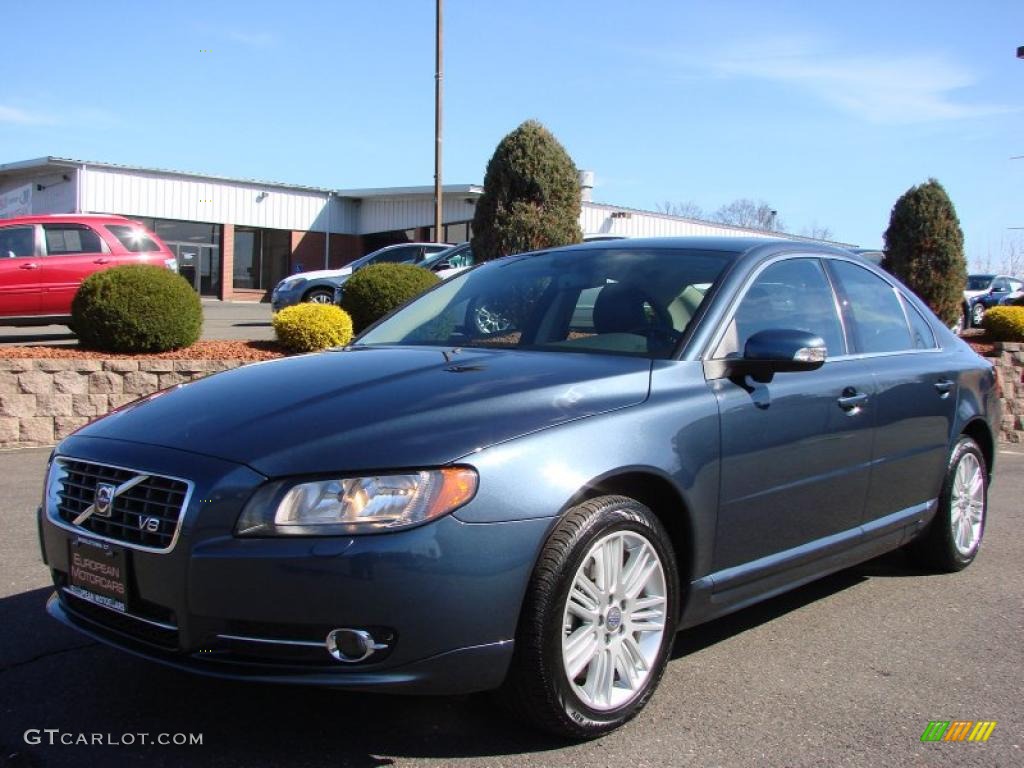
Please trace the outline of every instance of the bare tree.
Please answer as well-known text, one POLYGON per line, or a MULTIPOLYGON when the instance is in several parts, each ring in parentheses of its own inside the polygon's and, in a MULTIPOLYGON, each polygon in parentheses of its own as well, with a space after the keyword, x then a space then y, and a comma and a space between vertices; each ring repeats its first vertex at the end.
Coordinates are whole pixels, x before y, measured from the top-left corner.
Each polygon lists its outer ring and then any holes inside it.
POLYGON ((1017 238, 1002 242, 1001 254, 1000 271, 1004 274, 1016 277, 1020 277, 1024 271, 1024 244, 1017 238))
POLYGON ((713 215, 713 220, 726 224, 767 231, 783 231, 786 227, 777 215, 777 211, 764 201, 757 201, 747 198, 741 198, 719 208, 713 215))
POLYGON ((832 240, 834 236, 833 231, 828 226, 819 225, 816 221, 808 227, 806 227, 801 231, 802 236, 820 240, 832 240))
POLYGON ((693 201, 688 199, 688 201, 676 202, 666 201, 660 204, 656 205, 656 210, 665 214, 684 218, 697 219, 701 219, 705 217, 702 207, 693 201))

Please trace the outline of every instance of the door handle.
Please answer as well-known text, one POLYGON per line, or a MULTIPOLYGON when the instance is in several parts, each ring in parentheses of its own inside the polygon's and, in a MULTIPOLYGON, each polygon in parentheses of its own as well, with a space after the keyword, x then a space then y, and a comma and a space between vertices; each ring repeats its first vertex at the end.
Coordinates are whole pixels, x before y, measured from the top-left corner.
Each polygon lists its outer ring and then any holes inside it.
POLYGON ((20 269, 31 270, 39 269, 39 265, 36 263, 26 263, 19 266, 20 269))
POLYGON ((852 388, 846 388, 841 396, 837 399, 837 404, 845 411, 852 413, 857 412, 868 403, 869 397, 866 393, 858 392, 852 388))
POLYGON ((948 379, 940 379, 933 384, 935 390, 939 393, 941 397, 946 397, 953 390, 954 382, 948 379))
POLYGON ((105 258, 97 258, 99 259, 95 259, 93 263, 98 264, 105 264, 109 263, 110 260, 105 258))

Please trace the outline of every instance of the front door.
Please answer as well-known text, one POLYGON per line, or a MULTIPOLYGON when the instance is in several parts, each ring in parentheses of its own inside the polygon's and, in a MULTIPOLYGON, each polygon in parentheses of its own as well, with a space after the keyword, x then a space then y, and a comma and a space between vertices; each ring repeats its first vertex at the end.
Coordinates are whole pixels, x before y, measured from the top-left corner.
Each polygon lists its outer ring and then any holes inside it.
POLYGON ((721 445, 720 503, 713 568, 718 571, 750 563, 843 532, 857 532, 863 512, 870 471, 873 431, 873 380, 864 362, 847 356, 847 343, 831 286, 819 259, 802 257, 777 262, 765 268, 748 288, 713 357, 719 359, 742 355, 746 340, 756 332, 771 329, 792 329, 812 332, 825 340, 829 358, 819 370, 776 374, 768 384, 720 379, 710 382, 720 409, 721 445))
POLYGON ((36 228, 32 225, 0 226, 0 316, 11 317, 30 316, 40 314, 40 279, 42 260, 37 254, 36 241, 36 228))

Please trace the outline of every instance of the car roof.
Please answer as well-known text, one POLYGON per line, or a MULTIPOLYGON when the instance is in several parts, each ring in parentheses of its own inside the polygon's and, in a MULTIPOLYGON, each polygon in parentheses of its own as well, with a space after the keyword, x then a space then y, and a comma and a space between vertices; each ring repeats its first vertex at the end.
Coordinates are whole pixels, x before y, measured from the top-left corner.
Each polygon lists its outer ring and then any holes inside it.
POLYGON ((96 222, 108 222, 113 223, 138 224, 133 220, 123 216, 112 214, 75 213, 77 214, 39 214, 0 219, 0 226, 4 226, 20 224, 41 224, 59 222, 75 223, 96 222))
MULTIPOLYGON (((737 260, 755 260, 780 252, 805 252, 823 255, 856 256, 849 249, 813 241, 788 239, 780 237, 679 236, 675 237, 630 238, 611 241, 589 241, 577 244, 544 250, 575 251, 635 250, 651 250, 656 249, 717 251, 731 255, 737 260)), ((866 264, 871 262, 861 257, 866 264)))

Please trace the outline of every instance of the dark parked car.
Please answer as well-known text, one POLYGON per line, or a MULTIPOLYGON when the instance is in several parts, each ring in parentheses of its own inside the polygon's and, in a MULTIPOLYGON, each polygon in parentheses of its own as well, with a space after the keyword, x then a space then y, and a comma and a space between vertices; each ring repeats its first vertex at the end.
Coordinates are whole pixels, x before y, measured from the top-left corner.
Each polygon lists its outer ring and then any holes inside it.
POLYGON ((1000 405, 993 370, 894 278, 849 252, 812 243, 757 239, 690 238, 601 242, 494 260, 447 280, 366 331, 350 348, 245 367, 165 391, 86 426, 55 448, 39 518, 43 552, 57 589, 47 605, 52 616, 92 637, 174 667, 214 676, 379 691, 458 693, 495 689, 525 718, 554 733, 585 738, 609 731, 633 717, 652 696, 668 660, 674 634, 890 550, 906 546, 918 561, 945 572, 963 569, 977 556, 983 533, 1000 405), (508 323, 499 331, 480 331, 474 310, 482 303, 501 308, 508 323))
POLYGON ((1000 304, 1006 299, 1018 296, 1024 287, 1024 281, 1005 275, 973 274, 968 276, 968 283, 964 293, 964 313, 970 327, 981 327, 986 310, 1000 304))

